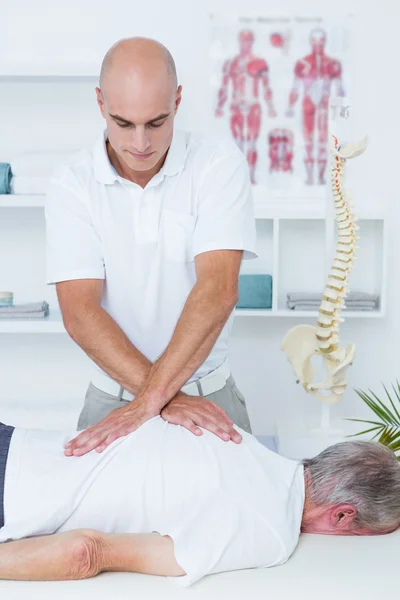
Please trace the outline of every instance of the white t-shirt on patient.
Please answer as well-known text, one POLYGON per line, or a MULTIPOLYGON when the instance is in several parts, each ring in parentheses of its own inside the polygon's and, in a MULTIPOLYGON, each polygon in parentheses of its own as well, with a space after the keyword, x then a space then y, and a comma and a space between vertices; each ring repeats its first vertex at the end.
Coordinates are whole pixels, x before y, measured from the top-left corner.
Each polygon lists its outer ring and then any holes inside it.
POLYGON ((304 504, 304 470, 302 465, 268 450, 251 435, 236 427, 243 437, 242 444, 226 442, 206 430, 198 437, 181 426, 170 424, 157 415, 148 421, 136 431, 115 441, 101 453, 94 451, 80 457, 65 457, 64 443, 75 436, 76 432, 54 432, 16 428, 11 441, 6 470, 4 503, 5 525, 0 531, 0 542, 82 528, 93 528, 110 533, 133 533, 158 532, 173 538, 176 560, 187 575, 171 578, 180 585, 188 586, 208 574, 238 569, 273 566, 285 562, 293 552, 298 541, 304 504))

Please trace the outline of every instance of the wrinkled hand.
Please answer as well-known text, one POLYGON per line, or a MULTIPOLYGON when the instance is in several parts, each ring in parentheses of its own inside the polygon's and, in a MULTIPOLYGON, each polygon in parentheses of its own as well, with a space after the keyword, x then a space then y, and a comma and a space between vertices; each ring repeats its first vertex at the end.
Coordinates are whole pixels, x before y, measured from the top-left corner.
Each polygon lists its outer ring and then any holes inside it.
POLYGON ((97 424, 89 427, 65 445, 65 450, 64 454, 67 456, 81 456, 95 449, 98 453, 102 451, 118 438, 125 436, 139 428, 145 422, 151 418, 159 414, 159 409, 152 408, 144 401, 138 398, 133 402, 120 408, 115 409, 97 424))
POLYGON ((196 435, 202 435, 201 427, 213 433, 225 441, 231 440, 236 443, 242 442, 242 436, 232 427, 233 423, 224 410, 219 407, 213 402, 204 397, 194 396, 190 396, 183 393, 179 393, 161 410, 161 415, 163 419, 171 423, 181 425, 196 435))

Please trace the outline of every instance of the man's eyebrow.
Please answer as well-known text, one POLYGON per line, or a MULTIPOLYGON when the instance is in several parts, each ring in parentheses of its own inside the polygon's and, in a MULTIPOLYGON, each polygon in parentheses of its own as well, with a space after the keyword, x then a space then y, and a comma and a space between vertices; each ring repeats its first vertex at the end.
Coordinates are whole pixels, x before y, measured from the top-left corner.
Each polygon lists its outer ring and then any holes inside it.
MULTIPOLYGON (((144 124, 147 125, 153 124, 160 120, 164 119, 170 115, 170 113, 163 113, 165 114, 161 114, 144 124)), ((109 113, 109 114, 114 120, 118 120, 126 124, 133 125, 134 125, 134 123, 118 115, 114 115, 109 113)))

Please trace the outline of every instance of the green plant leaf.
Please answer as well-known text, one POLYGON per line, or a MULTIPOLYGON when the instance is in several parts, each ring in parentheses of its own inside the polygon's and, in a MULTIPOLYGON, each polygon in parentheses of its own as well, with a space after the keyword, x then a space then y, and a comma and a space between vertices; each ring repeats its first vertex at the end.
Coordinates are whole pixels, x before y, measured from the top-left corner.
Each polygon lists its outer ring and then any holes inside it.
POLYGON ((374 400, 365 393, 360 390, 356 390, 356 392, 360 397, 375 414, 383 421, 387 424, 391 424, 387 417, 385 413, 381 409, 374 401, 374 400))
MULTIPOLYGON (((397 389, 392 385, 395 398, 399 404, 399 410, 383 382, 382 384, 389 402, 391 406, 386 406, 378 397, 376 394, 369 389, 369 394, 360 390, 354 389, 357 394, 370 409, 381 420, 380 424, 376 421, 360 419, 347 418, 345 420, 362 423, 374 426, 366 430, 347 437, 354 437, 375 432, 371 440, 378 438, 378 442, 389 448, 395 453, 400 451, 400 382, 396 380, 397 389)), ((400 463, 400 454, 396 458, 400 463)))
MULTIPOLYGON (((398 423, 400 424, 400 415, 392 399, 387 390, 386 386, 383 384, 382 384, 386 393, 387 396, 392 406, 395 413, 395 417, 396 417, 398 423)), ((395 389, 393 385, 393 389, 395 392, 395 389)))
POLYGON ((395 430, 396 429, 390 428, 392 429, 386 429, 388 430, 382 432, 380 442, 390 447, 395 446, 400 444, 400 439, 399 441, 400 433, 400 432, 395 430))
POLYGON ((389 429, 385 428, 381 433, 381 435, 379 439, 379 442, 385 445, 387 445, 389 442, 390 444, 390 438, 392 431, 389 427, 389 429))
MULTIPOLYGON (((354 434, 351 434, 347 437, 355 437, 372 432, 372 431, 381 430, 382 428, 382 426, 377 426, 379 427, 374 427, 370 429, 354 434)), ((377 436, 379 434, 378 432, 377 436)), ((375 435, 374 437, 376 437, 375 435)))
MULTIPOLYGON (((397 390, 394 385, 393 383, 392 385, 393 389, 400 406, 400 385, 398 381, 396 381, 398 388, 397 390)), ((396 411, 399 416, 399 421, 400 419, 400 414, 396 411)))
POLYGON ((391 424, 396 424, 398 425, 396 418, 390 410, 390 409, 383 404, 381 400, 377 397, 375 393, 370 390, 369 390, 371 394, 372 394, 379 405, 380 405, 387 416, 388 419, 391 424))
POLYGON ((361 390, 357 392, 360 397, 378 417, 388 425, 393 425, 393 420, 389 412, 389 415, 386 410, 381 408, 379 398, 377 402, 370 396, 361 390))
POLYGON ((383 427, 385 425, 380 422, 377 422, 368 420, 352 418, 344 418, 344 420, 348 420, 349 421, 366 423, 371 424, 378 425, 383 427))

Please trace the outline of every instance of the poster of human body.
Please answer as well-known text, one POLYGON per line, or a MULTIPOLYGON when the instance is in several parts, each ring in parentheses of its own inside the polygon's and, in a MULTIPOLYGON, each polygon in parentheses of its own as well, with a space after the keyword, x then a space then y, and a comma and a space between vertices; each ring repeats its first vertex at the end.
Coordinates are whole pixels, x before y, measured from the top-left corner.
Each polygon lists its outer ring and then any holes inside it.
POLYGON ((213 17, 211 22, 212 104, 213 129, 218 135, 230 135, 246 156, 252 183, 265 186, 269 197, 308 197, 324 196, 327 177, 328 159, 328 119, 329 101, 331 97, 349 95, 350 78, 349 31, 350 17, 340 23, 328 22, 321 18, 213 17))

